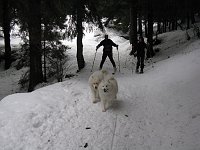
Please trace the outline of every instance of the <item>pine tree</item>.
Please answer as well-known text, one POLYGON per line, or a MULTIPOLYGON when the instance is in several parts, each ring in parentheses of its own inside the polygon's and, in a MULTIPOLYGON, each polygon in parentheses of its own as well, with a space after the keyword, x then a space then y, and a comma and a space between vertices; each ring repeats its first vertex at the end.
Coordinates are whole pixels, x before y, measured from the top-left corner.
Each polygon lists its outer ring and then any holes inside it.
POLYGON ((41 58, 42 54, 41 35, 41 0, 29 0, 28 3, 29 9, 28 14, 29 18, 27 23, 28 23, 29 38, 30 54, 30 70, 29 87, 28 92, 33 91, 35 86, 43 81, 42 65, 41 58))
POLYGON ((76 13, 77 17, 76 16, 77 22, 76 26, 77 32, 77 55, 78 71, 79 71, 84 68, 85 64, 85 61, 83 55, 83 45, 82 41, 83 35, 83 27, 82 23, 83 23, 84 5, 84 1, 82 0, 78 0, 76 9, 76 13))
POLYGON ((154 56, 153 47, 153 13, 152 2, 149 0, 148 1, 148 40, 147 38, 148 46, 148 50, 147 57, 151 57, 154 56))
POLYGON ((4 67, 6 70, 10 68, 11 64, 11 50, 10 39, 10 35, 11 25, 10 27, 11 21, 11 8, 9 2, 11 1, 7 0, 2 0, 2 12, 3 10, 2 15, 2 22, 3 22, 2 24, 4 36, 5 50, 5 54, 4 59, 5 57, 5 63, 4 67))
POLYGON ((137 44, 137 0, 133 0, 135 1, 130 1, 130 23, 129 36, 130 42, 132 45, 132 54, 135 50, 135 48, 137 44))

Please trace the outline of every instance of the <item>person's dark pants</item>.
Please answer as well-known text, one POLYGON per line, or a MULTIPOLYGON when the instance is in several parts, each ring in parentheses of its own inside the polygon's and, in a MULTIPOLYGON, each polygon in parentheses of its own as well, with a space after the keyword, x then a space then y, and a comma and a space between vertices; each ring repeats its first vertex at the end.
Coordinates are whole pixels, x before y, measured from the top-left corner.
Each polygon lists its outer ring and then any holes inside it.
POLYGON ((114 68, 116 68, 116 65, 113 58, 113 54, 111 53, 106 53, 104 52, 102 56, 102 59, 100 65, 100 69, 102 69, 104 63, 107 57, 108 56, 114 68))
POLYGON ((140 55, 142 56, 137 56, 137 63, 136 68, 137 72, 140 66, 142 72, 143 72, 144 64, 144 55, 140 55))

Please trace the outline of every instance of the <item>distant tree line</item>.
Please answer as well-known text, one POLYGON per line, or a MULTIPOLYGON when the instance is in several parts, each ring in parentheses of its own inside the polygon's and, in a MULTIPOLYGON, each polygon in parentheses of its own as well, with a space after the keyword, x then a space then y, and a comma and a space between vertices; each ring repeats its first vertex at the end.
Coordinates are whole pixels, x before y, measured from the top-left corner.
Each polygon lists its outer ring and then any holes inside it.
POLYGON ((178 27, 183 30, 191 28, 189 27, 196 22, 194 15, 198 15, 200 17, 200 0, 167 0, 163 1, 159 0, 102 0, 98 10, 99 10, 103 17, 106 17, 107 19, 104 25, 107 26, 109 21, 115 19, 116 28, 124 31, 125 32, 129 32, 129 40, 132 45, 133 49, 137 43, 137 39, 138 35, 147 37, 150 49, 151 55, 153 55, 153 34, 158 34, 169 31, 177 30, 178 27), (156 33, 154 33, 153 28, 154 23, 158 24, 157 25, 157 29, 156 33), (186 23, 186 28, 182 27, 182 23, 186 23), (144 34, 142 28, 144 25, 144 29, 145 27, 144 34))
POLYGON ((49 56, 53 57, 51 49, 55 49, 60 52, 55 54, 62 58, 62 50, 66 48, 59 41, 64 38, 68 37, 72 38, 77 37, 77 60, 78 70, 84 69, 85 63, 83 52, 83 44, 82 42, 84 26, 83 28, 83 22, 93 22, 102 30, 109 25, 109 21, 114 21, 115 27, 119 30, 129 33, 129 39, 133 49, 137 43, 137 39, 138 35, 147 37, 152 55, 153 55, 153 37, 154 33, 153 28, 154 23, 157 23, 157 30, 156 35, 167 31, 167 26, 171 32, 171 30, 175 30, 179 27, 184 30, 180 22, 186 22, 186 29, 189 29, 191 25, 195 23, 195 15, 200 13, 200 0, 166 0, 164 1, 156 0, 80 0, 0 0, 0 25, 2 28, 5 45, 5 52, 4 56, 5 62, 5 69, 9 69, 12 63, 11 56, 10 34, 13 24, 19 24, 21 32, 28 36, 27 40, 28 48, 30 73, 29 74, 29 87, 28 91, 33 91, 36 85, 47 80, 46 69, 46 60, 49 56), (63 29, 67 30, 63 35, 58 33, 63 29), (102 18, 106 18, 106 21, 102 23, 102 18), (145 30, 141 29, 144 25, 145 30))

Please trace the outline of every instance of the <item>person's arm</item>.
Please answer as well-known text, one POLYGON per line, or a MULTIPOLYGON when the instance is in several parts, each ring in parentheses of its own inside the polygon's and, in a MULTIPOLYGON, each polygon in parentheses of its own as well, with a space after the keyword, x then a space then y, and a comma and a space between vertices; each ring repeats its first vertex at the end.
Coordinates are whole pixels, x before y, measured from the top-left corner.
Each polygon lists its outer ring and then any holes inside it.
POLYGON ((132 49, 134 57, 138 56, 137 55, 137 51, 138 47, 137 43, 134 47, 132 43, 132 49))
POLYGON ((101 41, 96 47, 96 52, 97 50, 97 49, 103 45, 103 41, 101 41))
POLYGON ((116 47, 118 51, 118 45, 116 44, 111 40, 112 44, 112 46, 116 47))

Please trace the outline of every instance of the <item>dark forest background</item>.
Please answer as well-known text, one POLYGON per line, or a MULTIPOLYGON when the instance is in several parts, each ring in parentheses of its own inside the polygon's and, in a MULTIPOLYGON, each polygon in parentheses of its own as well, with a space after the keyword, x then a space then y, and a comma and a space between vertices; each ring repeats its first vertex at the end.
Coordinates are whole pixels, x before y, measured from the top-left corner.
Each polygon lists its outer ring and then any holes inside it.
POLYGON ((5 70, 10 68, 12 62, 15 60, 13 51, 10 44, 10 33, 14 25, 17 24, 20 28, 20 33, 24 41, 24 43, 21 48, 22 53, 17 67, 19 68, 26 65, 30 68, 27 74, 29 86, 27 91, 33 91, 36 85, 43 82, 47 82, 48 78, 52 72, 47 69, 47 64, 51 64, 55 68, 58 81, 62 81, 63 69, 63 64, 68 60, 65 52, 69 47, 62 45, 61 40, 67 38, 73 38, 77 37, 77 60, 78 70, 84 69, 85 63, 83 52, 83 45, 82 41, 84 28, 83 22, 92 22, 103 31, 105 27, 109 27, 110 21, 114 24, 113 28, 122 31, 128 35, 125 38, 129 39, 133 51, 136 44, 138 36, 142 36, 146 37, 150 48, 149 58, 154 55, 153 45, 155 41, 154 36, 162 33, 179 29, 187 31, 187 29, 192 27, 196 29, 199 36, 199 27, 195 25, 196 21, 194 16, 200 16, 200 0, 127 0, 46 0, 0 0, 0 26, 2 30, 1 36, 4 38, 5 43, 5 47, 2 51, 0 58, 5 60, 5 70), (157 24, 157 31, 152 30, 155 23, 157 24), (60 32, 65 29, 65 32, 60 32), (143 31, 143 26, 145 27, 143 31))

